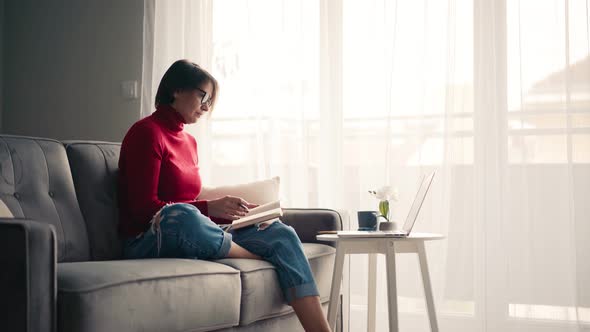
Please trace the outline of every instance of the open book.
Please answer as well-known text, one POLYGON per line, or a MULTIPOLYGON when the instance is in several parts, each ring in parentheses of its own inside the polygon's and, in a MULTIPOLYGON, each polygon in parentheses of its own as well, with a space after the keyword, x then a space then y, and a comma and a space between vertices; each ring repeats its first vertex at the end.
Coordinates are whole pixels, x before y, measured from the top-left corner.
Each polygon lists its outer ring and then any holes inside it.
POLYGON ((249 226, 261 222, 275 220, 282 216, 282 209, 279 201, 275 201, 273 202, 267 203, 259 206, 255 208, 250 209, 247 215, 239 219, 233 221, 231 228, 233 229, 237 229, 249 226))

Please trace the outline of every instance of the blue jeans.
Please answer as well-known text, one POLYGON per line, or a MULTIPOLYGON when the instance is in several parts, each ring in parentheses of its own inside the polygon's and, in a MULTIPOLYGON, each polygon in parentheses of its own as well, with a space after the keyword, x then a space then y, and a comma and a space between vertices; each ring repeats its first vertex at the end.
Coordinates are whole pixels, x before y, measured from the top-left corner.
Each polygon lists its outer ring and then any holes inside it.
POLYGON ((278 221, 271 224, 264 229, 253 226, 225 232, 194 206, 190 204, 178 203, 167 205, 160 210, 160 218, 159 228, 154 221, 148 230, 134 238, 125 239, 123 247, 124 257, 130 259, 167 257, 172 258, 188 258, 210 260, 225 258, 229 251, 232 240, 245 249, 261 257, 275 266, 281 288, 288 304, 295 299, 307 296, 318 296, 319 294, 308 262, 299 239, 293 228, 278 221))

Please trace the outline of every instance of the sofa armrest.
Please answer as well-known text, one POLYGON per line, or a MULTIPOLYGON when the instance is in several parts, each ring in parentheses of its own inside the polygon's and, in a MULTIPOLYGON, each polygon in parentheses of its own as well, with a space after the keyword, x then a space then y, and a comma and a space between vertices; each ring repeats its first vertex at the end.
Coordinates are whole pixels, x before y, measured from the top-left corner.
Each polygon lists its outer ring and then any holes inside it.
POLYGON ((24 219, 0 218, 0 295, 0 323, 5 331, 56 331, 57 282, 56 277, 57 255, 57 243, 55 230, 52 225, 24 219))
POLYGON ((318 232, 324 230, 343 230, 343 221, 340 213, 334 210, 326 209, 304 209, 288 208, 283 210, 283 215, 281 219, 284 223, 293 227, 297 233, 302 242, 329 244, 325 242, 317 241, 316 237, 318 232))

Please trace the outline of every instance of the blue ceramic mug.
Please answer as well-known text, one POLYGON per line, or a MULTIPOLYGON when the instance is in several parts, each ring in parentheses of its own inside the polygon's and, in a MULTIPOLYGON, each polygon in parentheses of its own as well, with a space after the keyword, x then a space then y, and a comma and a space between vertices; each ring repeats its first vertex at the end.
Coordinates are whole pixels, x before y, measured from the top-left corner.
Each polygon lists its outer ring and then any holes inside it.
POLYGON ((384 222, 386 220, 379 212, 375 211, 357 211, 358 221, 358 227, 359 225, 358 231, 373 231, 377 230, 379 222, 379 218, 382 218, 384 222))

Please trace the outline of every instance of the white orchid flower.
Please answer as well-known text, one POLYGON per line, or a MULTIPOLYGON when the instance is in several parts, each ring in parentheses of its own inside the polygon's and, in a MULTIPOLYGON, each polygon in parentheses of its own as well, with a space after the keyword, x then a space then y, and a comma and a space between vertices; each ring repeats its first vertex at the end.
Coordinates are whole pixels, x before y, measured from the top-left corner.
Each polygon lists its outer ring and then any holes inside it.
POLYGON ((375 192, 375 197, 381 201, 389 201, 391 200, 398 201, 399 195, 397 188, 393 188, 392 186, 383 186, 375 192))
POLYGON ((397 201, 399 197, 398 189, 391 186, 384 186, 376 191, 370 189, 369 193, 376 197, 379 201, 379 211, 383 217, 385 217, 389 222, 390 218, 390 201, 397 201))

